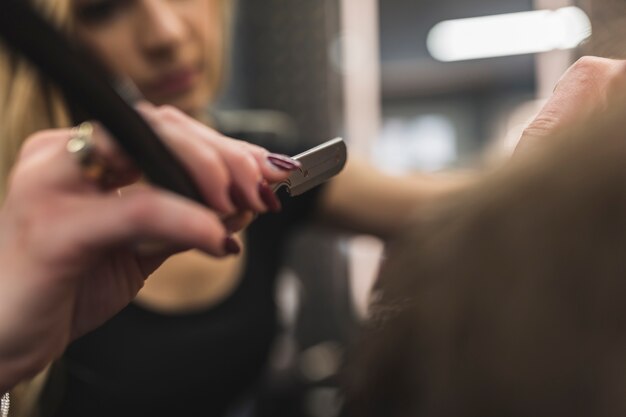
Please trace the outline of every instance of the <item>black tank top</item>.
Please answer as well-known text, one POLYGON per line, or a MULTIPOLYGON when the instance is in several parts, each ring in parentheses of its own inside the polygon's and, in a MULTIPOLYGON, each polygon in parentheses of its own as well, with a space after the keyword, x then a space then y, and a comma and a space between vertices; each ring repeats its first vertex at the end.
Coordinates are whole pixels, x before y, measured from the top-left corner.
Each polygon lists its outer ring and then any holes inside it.
POLYGON ((314 207, 320 187, 296 198, 281 196, 283 203, 283 213, 262 215, 247 230, 247 256, 240 284, 231 295, 217 306, 193 314, 175 315, 160 314, 131 304, 103 326, 74 342, 67 350, 61 361, 65 376, 65 385, 61 405, 51 415, 60 417, 137 416, 165 417, 182 416, 220 416, 244 396, 253 391, 264 368, 277 326, 274 299, 274 282, 279 268, 286 239, 294 228, 303 222, 314 207))

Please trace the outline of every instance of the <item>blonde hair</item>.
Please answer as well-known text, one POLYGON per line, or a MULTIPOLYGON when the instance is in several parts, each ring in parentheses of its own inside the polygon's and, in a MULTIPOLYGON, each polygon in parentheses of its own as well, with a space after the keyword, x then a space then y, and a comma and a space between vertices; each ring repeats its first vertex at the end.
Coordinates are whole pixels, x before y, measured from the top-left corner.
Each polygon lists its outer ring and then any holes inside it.
MULTIPOLYGON (((67 127, 72 123, 65 101, 59 91, 42 77, 31 64, 2 45, 0 45, 0 198, 4 193, 7 177, 25 138, 37 131, 45 129, 67 127)), ((71 37, 73 31, 71 0, 31 0, 36 7, 59 28, 71 37)), ((218 0, 224 23, 222 41, 224 55, 231 38, 230 31, 234 0, 218 0)), ((223 81, 223 75, 227 70, 224 56, 221 55, 222 66, 211 81, 213 91, 217 91, 218 87, 223 81)))
MULTIPOLYGON (((24 139, 35 131, 51 128, 68 126, 70 122, 62 96, 52 85, 41 77, 28 61, 9 50, 3 45, 0 49, 0 191, 4 195, 4 188, 8 174, 24 139)), ((66 32, 71 30, 70 0, 33 0, 34 5, 59 28, 66 32)))

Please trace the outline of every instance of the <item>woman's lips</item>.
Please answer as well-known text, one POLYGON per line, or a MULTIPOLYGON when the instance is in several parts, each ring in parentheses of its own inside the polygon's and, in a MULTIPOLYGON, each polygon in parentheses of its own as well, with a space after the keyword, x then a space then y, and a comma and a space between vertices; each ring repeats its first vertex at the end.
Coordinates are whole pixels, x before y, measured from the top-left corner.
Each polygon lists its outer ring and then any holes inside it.
POLYGON ((151 94, 148 95, 163 96, 168 96, 180 94, 190 90, 194 87, 200 72, 194 68, 188 67, 169 72, 161 76, 154 82, 148 84, 147 89, 151 94))

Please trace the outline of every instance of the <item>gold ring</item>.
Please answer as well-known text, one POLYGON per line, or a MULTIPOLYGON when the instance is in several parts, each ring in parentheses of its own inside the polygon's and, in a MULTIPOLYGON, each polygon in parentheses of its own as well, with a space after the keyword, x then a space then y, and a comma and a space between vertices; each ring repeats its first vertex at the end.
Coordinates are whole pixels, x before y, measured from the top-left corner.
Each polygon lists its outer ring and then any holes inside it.
POLYGON ((77 159, 84 177, 89 180, 97 183, 102 184, 108 170, 102 157, 97 154, 95 144, 93 138, 93 125, 87 121, 72 129, 72 133, 66 145, 66 150, 77 159))

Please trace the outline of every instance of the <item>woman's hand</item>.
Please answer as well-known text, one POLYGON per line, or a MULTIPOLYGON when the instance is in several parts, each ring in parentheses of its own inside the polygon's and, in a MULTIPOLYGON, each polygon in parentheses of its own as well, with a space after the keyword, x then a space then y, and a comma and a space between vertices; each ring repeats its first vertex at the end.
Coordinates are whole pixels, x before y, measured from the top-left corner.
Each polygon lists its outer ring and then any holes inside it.
POLYGON ((12 172, 0 216, 0 391, 37 372, 62 353, 68 343, 96 327, 118 312, 134 298, 148 275, 170 255, 177 251, 195 247, 216 257, 238 252, 238 244, 225 223, 225 217, 252 210, 259 212, 275 208, 260 185, 285 180, 289 170, 275 168, 267 160, 269 154, 263 149, 221 137, 213 131, 192 123, 172 109, 143 109, 149 120, 157 116, 167 117, 153 123, 166 143, 187 167, 203 192, 209 208, 147 184, 128 186, 120 196, 116 188, 134 183, 139 177, 137 170, 121 153, 102 129, 97 128, 93 135, 98 155, 105 161, 115 180, 105 188, 86 178, 74 156, 67 151, 66 144, 73 132, 67 129, 41 132, 28 139, 12 172), (168 244, 146 252, 142 243, 154 241, 168 244))
POLYGON ((155 107, 144 101, 137 108, 172 150, 187 162, 187 166, 194 177, 201 178, 209 177, 220 178, 228 178, 229 187, 217 190, 214 185, 208 182, 198 181, 205 198, 215 209, 225 215, 231 215, 248 210, 255 212, 276 211, 280 210, 280 203, 267 184, 279 182, 286 178, 285 172, 293 171, 299 167, 298 162, 282 155, 271 154, 263 148, 241 141, 228 138, 209 128, 173 107, 169 106, 155 107), (217 158, 221 160, 223 164, 211 164, 207 163, 217 158))

